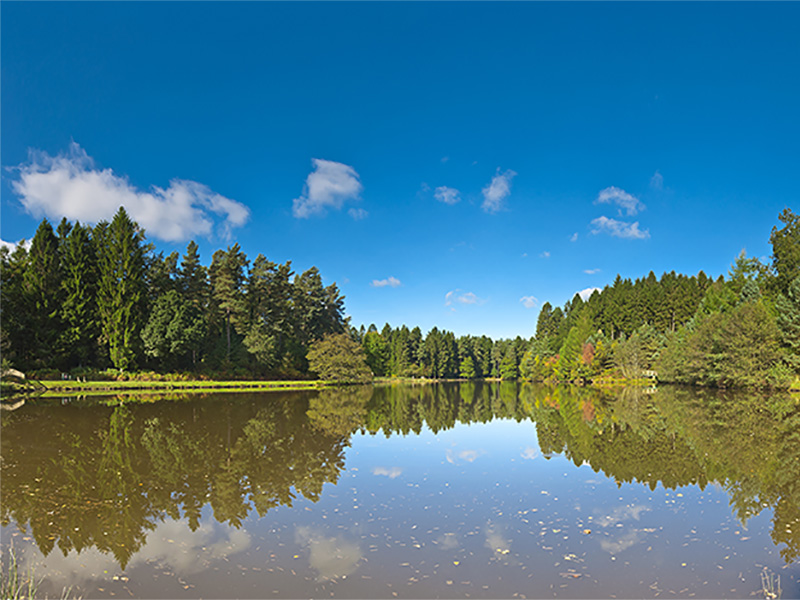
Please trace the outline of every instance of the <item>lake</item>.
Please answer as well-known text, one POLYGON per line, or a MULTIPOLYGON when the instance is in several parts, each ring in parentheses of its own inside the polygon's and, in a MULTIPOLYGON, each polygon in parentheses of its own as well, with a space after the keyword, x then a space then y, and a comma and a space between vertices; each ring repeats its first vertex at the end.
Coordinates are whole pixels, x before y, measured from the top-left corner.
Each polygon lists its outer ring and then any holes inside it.
POLYGON ((615 391, 506 383, 450 383, 446 384, 369 386, 308 392, 235 393, 177 397, 152 403, 147 398, 115 397, 35 401, 1 415, 2 554, 12 545, 24 568, 33 568, 42 594, 60 598, 64 587, 85 598, 275 597, 415 598, 764 597, 762 583, 780 579, 783 598, 800 598, 800 406, 787 395, 737 394, 671 387, 615 391))

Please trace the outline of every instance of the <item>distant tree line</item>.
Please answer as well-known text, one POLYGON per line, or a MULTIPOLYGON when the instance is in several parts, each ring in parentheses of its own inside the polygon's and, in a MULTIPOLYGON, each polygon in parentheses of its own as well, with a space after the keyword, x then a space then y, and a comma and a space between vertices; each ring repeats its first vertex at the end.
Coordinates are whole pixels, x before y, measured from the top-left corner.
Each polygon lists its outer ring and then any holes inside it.
POLYGON ((251 262, 237 244, 215 251, 210 266, 201 265, 197 244, 192 241, 181 258, 177 252, 165 256, 145 240, 145 232, 120 208, 111 222, 101 222, 93 227, 62 220, 55 230, 47 220, 42 220, 28 248, 20 243, 13 252, 0 250, 0 265, 2 269, 0 347, 4 361, 22 370, 93 368, 180 370, 242 370, 251 374, 306 375, 308 368, 306 353, 311 344, 329 334, 347 332, 343 297, 335 284, 324 286, 316 266, 300 274, 293 273, 290 262, 275 264, 260 254, 251 262))
POLYGON ((720 387, 788 387, 800 370, 800 217, 787 208, 779 216, 782 227, 774 227, 770 237, 773 253, 769 265, 741 253, 732 266, 727 279, 721 276, 714 281, 702 272, 690 277, 668 273, 657 279, 652 272, 645 278, 632 281, 618 276, 613 284, 595 292, 585 302, 578 294, 562 308, 544 304, 538 318, 536 336, 521 361, 521 376, 535 380, 584 380, 607 376, 641 377, 646 371, 656 370, 660 380, 720 387))
POLYGON ((379 333, 375 324, 352 331, 352 335, 361 342, 366 362, 376 377, 424 377, 438 379, 462 378, 466 379, 499 378, 510 380, 519 378, 520 361, 530 342, 520 337, 495 341, 486 336, 464 336, 456 337, 454 333, 433 327, 424 337, 419 327, 409 330, 406 325, 393 328, 387 323, 379 333))

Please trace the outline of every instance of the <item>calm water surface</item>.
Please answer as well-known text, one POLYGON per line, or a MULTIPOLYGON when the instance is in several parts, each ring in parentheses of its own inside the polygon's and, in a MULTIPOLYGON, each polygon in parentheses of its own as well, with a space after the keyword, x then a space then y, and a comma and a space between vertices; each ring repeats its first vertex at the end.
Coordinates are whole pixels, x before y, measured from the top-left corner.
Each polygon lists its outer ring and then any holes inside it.
POLYGON ((463 384, 369 387, 297 393, 226 394, 141 404, 110 397, 89 403, 32 403, 2 414, 2 554, 12 545, 24 564, 43 578, 40 593, 59 597, 66 586, 85 598, 276 597, 424 598, 573 597, 762 597, 761 574, 779 575, 784 598, 800 598, 800 409, 788 396, 733 395, 668 388, 649 394, 630 389, 614 394, 592 390, 525 385, 463 384))

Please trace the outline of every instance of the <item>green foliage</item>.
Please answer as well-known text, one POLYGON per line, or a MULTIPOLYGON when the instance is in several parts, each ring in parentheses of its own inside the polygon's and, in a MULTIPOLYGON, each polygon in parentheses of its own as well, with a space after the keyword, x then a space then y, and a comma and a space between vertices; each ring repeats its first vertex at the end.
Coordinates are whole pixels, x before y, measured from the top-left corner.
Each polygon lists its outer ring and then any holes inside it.
POLYGON ((124 370, 134 366, 141 340, 139 333, 144 323, 145 280, 144 276, 145 252, 143 246, 144 234, 128 216, 124 208, 120 208, 110 224, 100 223, 95 227, 94 234, 98 258, 99 281, 97 302, 103 337, 108 346, 110 359, 116 368, 124 370))
POLYGON ((173 368, 179 366, 179 359, 191 353, 195 356, 203 340, 205 332, 205 322, 198 308, 180 295, 177 291, 171 290, 157 300, 149 319, 141 334, 144 344, 145 353, 153 357, 162 359, 169 366, 173 368))
POLYGON ((362 348, 351 336, 345 333, 332 334, 326 335, 323 339, 313 343, 308 352, 307 358, 310 370, 318 375, 321 380, 348 383, 366 382, 372 380, 372 374, 366 362, 362 348))
POLYGON ((462 378, 471 379, 476 377, 475 367, 474 362, 471 356, 467 355, 461 362, 460 366, 459 373, 462 378))
POLYGON ((375 376, 382 377, 388 374, 390 358, 390 347, 388 341, 380 334, 375 331, 371 331, 365 334, 362 343, 362 347, 365 354, 366 361, 375 376))
POLYGON ((762 300, 743 303, 729 311, 700 317, 693 328, 687 328, 670 339, 662 361, 664 377, 680 382, 723 387, 763 387, 769 385, 777 387, 788 387, 788 382, 778 366, 781 360, 779 345, 779 331, 775 320, 766 308, 762 300))
POLYGON ((24 274, 24 295, 29 305, 27 311, 30 317, 28 334, 30 338, 31 352, 31 359, 34 366, 41 367, 52 362, 55 349, 62 330, 61 309, 63 300, 61 267, 60 263, 59 242, 48 220, 42 220, 32 241, 24 274))
POLYGON ((773 227, 770 237, 770 242, 773 249, 773 268, 775 272, 775 286, 779 292, 786 293, 791 282, 800 275, 800 216, 793 213, 789 208, 785 208, 778 218, 784 226, 780 229, 773 227))
POLYGON ((68 366, 82 366, 90 364, 96 354, 96 345, 99 334, 99 325, 97 317, 97 262, 95 249, 90 236, 91 230, 78 223, 69 228, 69 233, 62 245, 62 266, 63 276, 62 285, 64 300, 62 307, 62 320, 64 327, 59 346, 68 366))
POLYGON ((500 378, 505 381, 514 380, 518 379, 519 373, 515 347, 513 345, 509 345, 500 364, 499 371, 500 369, 500 378))
POLYGON ((777 315, 777 322, 780 332, 782 345, 785 349, 785 358, 787 362, 796 373, 800 371, 800 276, 798 276, 790 284, 785 294, 780 294, 776 302, 777 315))

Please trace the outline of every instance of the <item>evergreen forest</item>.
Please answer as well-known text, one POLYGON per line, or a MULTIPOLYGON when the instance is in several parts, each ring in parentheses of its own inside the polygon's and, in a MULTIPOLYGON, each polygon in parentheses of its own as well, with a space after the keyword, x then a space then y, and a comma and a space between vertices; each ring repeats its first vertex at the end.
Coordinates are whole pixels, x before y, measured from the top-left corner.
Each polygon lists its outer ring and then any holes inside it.
MULTIPOLYGON (((721 387, 790 387, 800 371, 800 216, 785 208, 769 237, 773 252, 769 263, 740 253, 726 277, 665 273, 659 278, 652 272, 636 281, 620 277, 585 300, 577 294, 562 307, 545 303, 540 310, 534 337, 497 340, 484 336, 459 336, 435 327, 424 335, 419 327, 353 327, 344 315, 344 298, 335 284, 325 286, 316 266, 296 275, 290 261, 278 265, 260 254, 251 261, 236 243, 213 254, 210 266, 201 264, 197 244, 191 241, 182 257, 176 251, 166 256, 146 240, 145 232, 120 208, 112 221, 89 226, 62 220, 56 228, 43 219, 29 244, 18 244, 13 252, 0 250, 2 273, 0 337, 3 364, 46 378, 63 373, 96 376, 110 369, 118 373, 145 370, 237 379, 252 377, 337 379, 329 355, 347 353, 348 368, 359 381, 373 376, 590 382, 639 379, 656 375, 662 381, 721 387)), ((530 331, 533 324, 523 323, 519 329, 530 331)))

